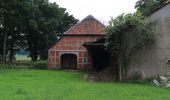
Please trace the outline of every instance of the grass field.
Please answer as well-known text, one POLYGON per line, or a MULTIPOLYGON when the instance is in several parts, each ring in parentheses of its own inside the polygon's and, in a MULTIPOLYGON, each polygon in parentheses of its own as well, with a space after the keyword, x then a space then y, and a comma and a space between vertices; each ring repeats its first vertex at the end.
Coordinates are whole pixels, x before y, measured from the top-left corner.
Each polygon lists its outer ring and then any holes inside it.
POLYGON ((25 55, 15 55, 17 61, 23 61, 28 60, 26 61, 31 61, 31 58, 25 55))
POLYGON ((77 72, 55 71, 42 70, 14 69, 1 69, 0 72, 0 100, 170 100, 170 89, 154 87, 155 86, 141 84, 119 83, 104 83, 90 82, 83 80, 84 73, 77 72))

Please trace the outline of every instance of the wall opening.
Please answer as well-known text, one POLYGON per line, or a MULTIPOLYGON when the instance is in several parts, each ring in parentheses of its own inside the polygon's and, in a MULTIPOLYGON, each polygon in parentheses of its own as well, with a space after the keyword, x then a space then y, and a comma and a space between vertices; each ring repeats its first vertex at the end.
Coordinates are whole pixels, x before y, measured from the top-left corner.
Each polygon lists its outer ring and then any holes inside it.
POLYGON ((74 54, 62 54, 61 57, 61 68, 64 69, 72 69, 77 70, 77 56, 74 54))
POLYGON ((93 70, 98 71, 99 71, 105 68, 109 67, 110 63, 110 56, 109 55, 106 51, 102 50, 101 51, 97 51, 93 52, 93 70))

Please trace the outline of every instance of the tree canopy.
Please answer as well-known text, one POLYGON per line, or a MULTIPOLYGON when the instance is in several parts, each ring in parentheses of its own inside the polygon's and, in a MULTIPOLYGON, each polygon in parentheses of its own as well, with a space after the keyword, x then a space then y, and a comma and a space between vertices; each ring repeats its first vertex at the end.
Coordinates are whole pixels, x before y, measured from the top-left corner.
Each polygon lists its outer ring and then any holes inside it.
POLYGON ((135 7, 137 10, 138 11, 142 12, 143 14, 147 14, 151 12, 153 10, 154 10, 159 7, 163 5, 167 2, 169 2, 169 0, 138 0, 136 3, 135 7))
POLYGON ((50 4, 48 0, 1 0, 0 7, 0 48, 4 48, 0 50, 0 54, 1 56, 3 52, 6 59, 6 54, 9 53, 9 57, 12 61, 12 58, 16 51, 22 48, 30 51, 30 56, 34 62, 35 61, 36 61, 39 55, 41 59, 47 59, 47 56, 48 46, 57 39, 58 36, 60 35, 78 21, 77 19, 67 13, 65 8, 60 7, 57 3, 51 3, 50 4))
POLYGON ((106 39, 106 44, 105 44, 108 51, 110 51, 110 52, 115 59, 116 64, 115 64, 119 71, 119 79, 122 80, 122 75, 124 79, 125 75, 126 77, 127 65, 131 56, 139 49, 143 47, 147 44, 151 43, 153 40, 153 30, 150 23, 144 16, 143 17, 141 13, 136 13, 132 14, 123 14, 114 19, 111 19, 111 20, 108 25, 106 30, 107 34, 106 39))

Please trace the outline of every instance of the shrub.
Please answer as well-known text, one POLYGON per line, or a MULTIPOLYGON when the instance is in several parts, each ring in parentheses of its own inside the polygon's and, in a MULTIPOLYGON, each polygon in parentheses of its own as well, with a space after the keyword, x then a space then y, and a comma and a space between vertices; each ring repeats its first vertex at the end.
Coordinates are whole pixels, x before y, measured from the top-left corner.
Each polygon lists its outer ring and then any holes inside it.
POLYGON ((29 69, 47 69, 47 61, 39 61, 35 62, 29 61, 18 61, 16 62, 11 62, 1 63, 0 65, 0 69, 26 69, 24 68, 29 69))
POLYGON ((39 61, 34 63, 33 68, 38 69, 47 69, 47 61, 39 61))

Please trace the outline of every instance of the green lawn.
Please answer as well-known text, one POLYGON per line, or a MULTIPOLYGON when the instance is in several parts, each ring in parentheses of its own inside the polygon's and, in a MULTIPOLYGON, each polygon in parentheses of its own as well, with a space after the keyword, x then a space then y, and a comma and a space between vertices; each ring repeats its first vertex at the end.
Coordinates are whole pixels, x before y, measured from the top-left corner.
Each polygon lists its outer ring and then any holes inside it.
POLYGON ((6 70, 2 69, 4 70, 0 70, 0 100, 170 100, 170 89, 160 88, 154 87, 154 86, 138 84, 116 83, 100 83, 84 81, 82 77, 83 77, 84 74, 79 72, 70 72, 58 71, 38 70, 34 70, 20 69, 22 70, 10 69, 6 70))
POLYGON ((31 61, 31 58, 25 55, 15 55, 17 61, 23 61, 28 60, 26 61, 31 61))

